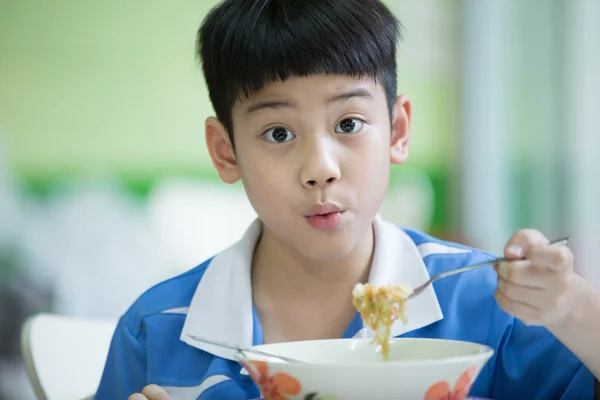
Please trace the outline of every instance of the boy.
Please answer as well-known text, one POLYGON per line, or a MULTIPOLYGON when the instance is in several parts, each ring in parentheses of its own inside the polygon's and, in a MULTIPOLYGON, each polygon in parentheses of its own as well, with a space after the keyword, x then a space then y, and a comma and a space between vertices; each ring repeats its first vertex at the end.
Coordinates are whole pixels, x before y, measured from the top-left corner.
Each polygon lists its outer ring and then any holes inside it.
MULTIPOLYGON (((396 49, 400 24, 379 0, 225 0, 207 16, 198 34, 198 49, 216 117, 206 120, 206 138, 210 155, 222 181, 230 184, 242 179, 247 194, 259 217, 239 242, 189 272, 159 284, 141 296, 119 322, 96 399, 252 399, 260 396, 256 387, 233 358, 233 352, 194 341, 190 335, 243 347, 261 343, 346 337, 364 334, 362 322, 351 302, 352 287, 358 282, 419 285, 436 273, 492 258, 480 251, 441 241, 412 230, 401 230, 376 216, 389 182, 389 162, 400 164, 406 161, 410 130, 411 104, 407 96, 396 96, 396 49)), ((511 238, 504 253, 514 261, 439 281, 410 304, 409 325, 395 324, 393 336, 457 339, 485 343, 496 351, 474 384, 470 394, 498 399, 593 399, 595 378, 600 377, 600 292, 573 272, 572 254, 566 247, 552 248, 538 231, 522 230, 511 238)))

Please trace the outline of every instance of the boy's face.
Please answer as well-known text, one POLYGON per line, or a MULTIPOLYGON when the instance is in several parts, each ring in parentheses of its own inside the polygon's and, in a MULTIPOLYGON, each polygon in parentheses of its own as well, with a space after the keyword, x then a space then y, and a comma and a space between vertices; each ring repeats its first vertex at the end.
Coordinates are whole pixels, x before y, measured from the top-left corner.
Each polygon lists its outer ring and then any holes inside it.
POLYGON ((342 257, 350 253, 367 232, 382 203, 389 182, 390 162, 401 163, 406 159, 409 134, 410 104, 406 97, 399 97, 396 103, 392 125, 383 88, 372 80, 333 75, 317 75, 304 78, 293 77, 283 82, 273 82, 248 100, 236 102, 232 111, 234 136, 236 152, 232 151, 226 131, 216 119, 207 119, 207 141, 213 162, 224 182, 232 183, 241 178, 250 201, 266 228, 279 243, 307 258, 321 261, 342 257))

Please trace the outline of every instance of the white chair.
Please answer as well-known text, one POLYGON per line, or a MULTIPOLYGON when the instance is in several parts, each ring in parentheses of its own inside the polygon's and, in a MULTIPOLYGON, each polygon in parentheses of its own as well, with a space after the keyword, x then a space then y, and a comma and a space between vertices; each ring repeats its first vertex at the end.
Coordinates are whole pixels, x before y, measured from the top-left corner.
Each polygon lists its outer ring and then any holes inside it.
POLYGON ((117 322, 112 320, 80 318, 41 313, 34 316, 27 320, 22 329, 21 336, 21 344, 24 361, 31 384, 38 399, 43 400, 79 400, 92 398, 99 384, 111 341, 117 322))

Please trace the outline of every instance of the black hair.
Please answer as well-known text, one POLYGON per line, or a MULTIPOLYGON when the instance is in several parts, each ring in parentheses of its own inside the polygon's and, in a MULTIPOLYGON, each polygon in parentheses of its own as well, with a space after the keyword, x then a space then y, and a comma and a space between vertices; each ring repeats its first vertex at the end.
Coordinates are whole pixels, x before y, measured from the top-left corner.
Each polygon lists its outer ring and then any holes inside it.
POLYGON ((367 77, 377 80, 384 87, 389 110, 391 115, 396 96, 396 55, 397 43, 401 36, 401 25, 388 8, 379 0, 225 0, 213 9, 205 18, 198 32, 196 52, 200 58, 210 98, 217 117, 223 123, 233 143, 232 108, 237 100, 246 99, 263 88, 269 82, 286 79, 292 76, 304 77, 320 73, 367 77))

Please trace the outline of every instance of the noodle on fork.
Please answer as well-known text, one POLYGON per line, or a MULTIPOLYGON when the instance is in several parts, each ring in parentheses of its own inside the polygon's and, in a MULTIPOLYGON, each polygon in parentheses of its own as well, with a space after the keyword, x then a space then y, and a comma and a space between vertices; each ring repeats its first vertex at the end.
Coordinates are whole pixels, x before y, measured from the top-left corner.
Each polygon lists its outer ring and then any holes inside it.
POLYGON ((376 287, 371 284, 363 284, 359 283, 354 288, 352 293, 353 297, 353 304, 359 312, 364 322, 376 334, 373 342, 381 346, 384 361, 389 359, 389 340, 391 333, 391 327, 399 318, 405 325, 407 321, 406 299, 412 292, 412 288, 408 285, 401 285, 376 287))

